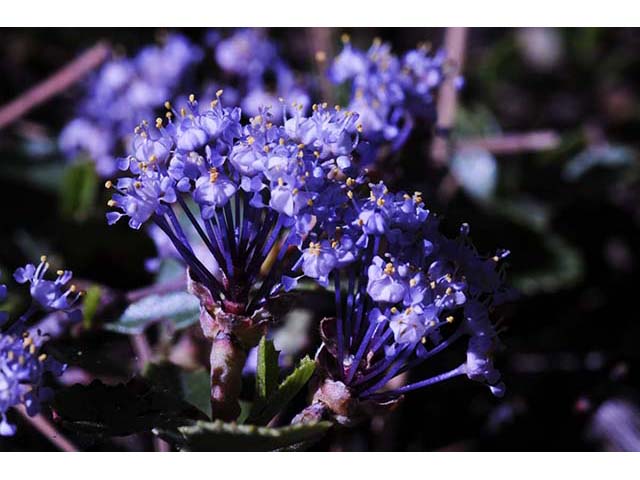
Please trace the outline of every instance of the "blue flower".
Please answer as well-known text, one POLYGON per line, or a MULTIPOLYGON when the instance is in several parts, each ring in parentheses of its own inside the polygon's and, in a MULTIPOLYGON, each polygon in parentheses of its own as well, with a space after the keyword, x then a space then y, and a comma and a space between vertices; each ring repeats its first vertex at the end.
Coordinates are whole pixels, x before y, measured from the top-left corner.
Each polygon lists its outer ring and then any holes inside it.
MULTIPOLYGON (((12 323, 8 322, 8 315, 4 315, 0 322, 0 335, 0 436, 13 436, 17 428, 8 421, 6 414, 10 408, 22 404, 29 415, 34 416, 40 412, 42 403, 50 400, 52 391, 44 386, 44 374, 50 372, 58 377, 67 367, 42 351, 47 338, 39 333, 31 334, 27 327, 28 322, 38 309, 45 312, 65 312, 71 321, 79 319, 80 313, 77 303, 80 295, 74 286, 66 286, 73 275, 68 271, 58 271, 56 280, 46 280, 44 276, 49 266, 44 256, 38 266, 29 264, 15 271, 14 277, 18 283, 30 283, 30 291, 34 304, 19 319, 12 323)), ((0 302, 6 298, 6 286, 0 284, 0 302)))
POLYGON ((42 256, 41 261, 37 266, 29 264, 16 270, 14 274, 14 278, 19 284, 30 283, 30 291, 32 298, 38 307, 46 312, 61 311, 67 313, 74 320, 80 318, 81 313, 77 306, 77 302, 82 294, 74 284, 68 285, 72 277, 71 271, 61 270, 56 271, 56 280, 51 280, 45 279, 45 275, 50 267, 46 257, 42 256))

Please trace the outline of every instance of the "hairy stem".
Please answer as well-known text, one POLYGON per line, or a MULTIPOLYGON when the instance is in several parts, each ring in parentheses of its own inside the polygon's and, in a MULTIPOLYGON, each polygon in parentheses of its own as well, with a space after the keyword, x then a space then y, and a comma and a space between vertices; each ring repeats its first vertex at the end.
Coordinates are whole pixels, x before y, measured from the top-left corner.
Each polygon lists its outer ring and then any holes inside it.
POLYGON ((211 354, 211 394, 212 418, 227 421, 235 420, 240 415, 240 407, 238 399, 241 392, 242 380, 242 371, 247 358, 247 352, 239 342, 230 334, 220 334, 212 341, 211 354))

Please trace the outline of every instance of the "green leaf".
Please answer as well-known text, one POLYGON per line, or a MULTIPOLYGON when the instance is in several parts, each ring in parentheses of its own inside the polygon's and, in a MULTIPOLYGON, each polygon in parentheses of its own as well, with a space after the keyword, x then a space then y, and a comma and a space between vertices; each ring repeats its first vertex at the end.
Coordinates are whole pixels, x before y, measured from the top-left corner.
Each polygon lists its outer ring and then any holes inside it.
POLYGON ((157 390, 166 394, 172 395, 185 401, 197 408, 209 417, 211 416, 210 387, 210 381, 209 374, 206 370, 202 369, 190 372, 182 369, 176 365, 169 362, 163 362, 159 363, 153 363, 146 365, 143 374, 144 378, 152 383, 157 390))
POLYGON ((280 385, 277 390, 270 395, 263 401, 255 402, 253 406, 252 411, 247 420, 250 423, 261 425, 266 424, 287 405, 306 384, 314 373, 316 365, 314 361, 307 356, 301 360, 296 368, 280 385))
POLYGON ((269 396, 277 389, 277 385, 279 373, 279 363, 278 365, 279 352, 276 350, 272 341, 263 336, 259 344, 256 377, 256 394, 258 400, 264 400, 269 396))
POLYGON ((152 386, 146 380, 135 378, 126 383, 108 387, 97 379, 88 386, 77 384, 58 392, 52 404, 57 420, 66 428, 83 433, 108 436, 124 436, 157 428, 168 429, 175 429, 192 421, 206 419, 202 413, 187 403, 152 386))
POLYGON ((98 189, 98 178, 93 163, 89 162, 70 164, 65 171, 60 188, 60 193, 61 207, 63 214, 78 220, 86 219, 94 205, 98 189))
POLYGON ((260 427, 253 425, 239 425, 235 423, 225 423, 219 420, 214 422, 205 422, 199 421, 192 425, 178 427, 177 434, 169 434, 167 438, 177 441, 180 449, 184 451, 270 451, 290 448, 316 441, 324 435, 332 425, 330 422, 321 422, 306 424, 300 424, 277 428, 260 427))
POLYGON ((83 324, 86 330, 92 328, 94 317, 100 303, 102 292, 99 286, 94 285, 88 288, 85 295, 83 299, 83 324))
POLYGON ((105 329, 124 334, 141 334, 150 324, 164 319, 172 321, 176 330, 184 329, 198 322, 200 311, 199 302, 197 298, 186 292, 172 292, 164 294, 153 294, 131 304, 117 321, 105 325, 105 329))

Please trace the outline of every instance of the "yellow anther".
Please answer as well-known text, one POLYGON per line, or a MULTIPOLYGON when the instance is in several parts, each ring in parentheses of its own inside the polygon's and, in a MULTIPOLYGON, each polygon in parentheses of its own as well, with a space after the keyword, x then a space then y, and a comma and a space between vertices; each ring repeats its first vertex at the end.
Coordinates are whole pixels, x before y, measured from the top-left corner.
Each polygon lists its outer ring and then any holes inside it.
POLYGON ((160 129, 163 125, 163 121, 161 117, 157 117, 159 118, 156 118, 155 125, 157 129, 160 129))
POLYGON ((153 163, 157 161, 157 156, 154 154, 152 154, 149 158, 149 163, 153 163))
POLYGON ((318 105, 314 103, 312 106, 312 109, 314 112, 318 110, 318 105))
POLYGON ((104 185, 106 189, 108 189, 112 188, 113 184, 114 183, 110 180, 109 180, 107 181, 106 181, 104 185))
POLYGON ((183 118, 184 117, 186 116, 186 110, 183 106, 180 110, 180 114, 183 118))
POLYGON ((331 242, 331 246, 334 250, 339 244, 339 242, 335 240, 334 240, 331 242))
POLYGON ((382 207, 385 203, 385 200, 382 198, 378 198, 376 202, 378 206, 382 207))
POLYGON ((295 195, 297 195, 299 193, 299 189, 297 188, 293 188, 292 190, 292 194, 295 195))
POLYGON ((280 138, 278 142, 281 146, 285 144, 285 140, 284 138, 280 138))
POLYGON ((219 176, 219 172, 218 172, 217 168, 213 167, 209 170, 210 177, 210 181, 211 183, 215 183, 217 180, 219 176))
POLYGON ((267 145, 266 144, 263 148, 263 150, 265 153, 269 153, 270 151, 270 147, 267 145))
POLYGON ((218 102, 218 100, 212 100, 210 103, 210 107, 213 108, 215 108, 217 106, 218 102))
POLYGON ((450 287, 448 287, 445 291, 446 296, 447 295, 450 295, 453 291, 454 290, 450 287))
POLYGON ((195 96, 192 92, 192 94, 190 94, 188 98, 190 103, 194 103, 195 101, 195 96))
POLYGON ((10 362, 11 361, 14 359, 14 352, 10 350, 7 354, 7 358, 10 362))
POLYGON ((398 313, 398 309, 395 307, 393 307, 390 309, 391 313, 396 314, 398 313))
POLYGON ((356 129, 360 134, 361 132, 362 134, 363 128, 362 124, 358 124, 356 127, 356 129))
POLYGON ((77 286, 74 284, 73 284, 69 287, 69 291, 72 293, 75 293, 77 290, 77 286))
POLYGON ((164 103, 164 107, 168 110, 171 110, 172 107, 170 102, 169 101, 165 101, 164 103))
POLYGON ((135 188, 140 188, 142 187, 142 183, 140 181, 136 181, 134 184, 135 188))
POLYGON ((452 316, 447 316, 446 318, 446 322, 449 323, 453 323, 454 319, 454 317, 452 316))
POLYGON ((426 337, 422 337, 421 339, 421 343, 424 344, 426 344, 426 337))
POLYGON ((350 177, 349 176, 346 180, 346 184, 348 187, 352 187, 356 183, 354 179, 350 177))
POLYGON ((248 146, 249 145, 253 145, 254 141, 255 143, 255 138, 251 136, 250 135, 247 139, 248 146))
POLYGON ((380 38, 379 37, 375 37, 372 42, 374 46, 380 46, 382 42, 380 38))
POLYGON ((44 263, 45 261, 46 263, 47 257, 46 255, 45 255, 43 255, 40 257, 40 261, 44 263))
POLYGON ((392 275, 395 271, 395 269, 394 265, 390 262, 388 263, 387 263, 384 269, 384 273, 388 275, 392 275))
POLYGON ((279 177, 277 180, 278 186, 282 186, 284 185, 284 181, 282 177, 279 177))
POLYGON ((299 151, 297 155, 297 158, 302 158, 304 157, 304 153, 303 151, 299 151))
POLYGON ((48 355, 44 353, 42 354, 38 357, 38 359, 40 362, 44 362, 48 357, 46 356, 48 355))
POLYGON ((325 51, 320 50, 315 53, 315 60, 319 63, 323 63, 326 61, 327 57, 327 55, 325 51))
POLYGON ((37 348, 35 344, 31 344, 29 348, 29 352, 32 356, 33 355, 36 353, 37 348))
POLYGON ((412 313, 413 311, 412 307, 408 307, 405 311, 405 314, 408 315, 412 313))
POLYGON ((364 225, 364 221, 363 220, 359 218, 357 222, 359 226, 363 226, 364 225))
POLYGON ((351 191, 347 191, 347 193, 346 193, 349 199, 352 199, 353 197, 353 192, 351 191))
POLYGON ((350 37, 347 33, 343 33, 341 36, 341 39, 342 43, 346 43, 345 44, 350 42, 350 37))
POLYGON ((430 285, 431 289, 435 289, 436 287, 436 283, 437 282, 434 281, 430 282, 430 285))
POLYGON ((409 283, 411 287, 412 287, 416 286, 418 282, 417 281, 415 278, 411 278, 409 283))
POLYGON ((307 205, 309 206, 313 206, 314 203, 313 198, 312 200, 311 198, 307 200, 307 205))
POLYGON ((301 143, 297 145, 297 148, 300 150, 304 149, 305 145, 304 143, 301 143))
POLYGON ((493 256, 495 257, 492 257, 492 260, 495 262, 497 262, 501 259, 497 256, 493 256))
POLYGON ((216 91, 216 97, 218 97, 219 99, 220 95, 221 97, 224 91, 223 89, 220 89, 216 91))
POLYGON ((335 105, 334 107, 335 111, 339 112, 340 110, 341 112, 342 107, 339 105, 335 105))
POLYGON ((117 204, 118 203, 114 200, 112 199, 108 201, 107 204, 110 207, 115 207, 117 204))
POLYGON ((23 346, 24 348, 28 348, 29 346, 33 344, 33 339, 30 337, 28 337, 23 339, 23 346))
POLYGON ((64 273, 64 271, 62 270, 57 270, 56 273, 58 276, 62 276, 64 273))
POLYGON ((172 112, 167 112, 166 111, 165 116, 169 121, 171 119, 173 115, 172 112))

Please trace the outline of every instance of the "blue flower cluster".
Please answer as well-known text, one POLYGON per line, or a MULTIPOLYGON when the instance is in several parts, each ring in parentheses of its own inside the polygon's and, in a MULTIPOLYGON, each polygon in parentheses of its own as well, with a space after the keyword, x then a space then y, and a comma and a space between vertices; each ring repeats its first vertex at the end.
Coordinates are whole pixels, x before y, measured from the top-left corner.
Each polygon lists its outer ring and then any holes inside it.
POLYGON ((126 147, 120 142, 125 141, 141 118, 153 118, 155 112, 167 98, 174 96, 190 67, 203 59, 203 50, 181 35, 173 34, 168 36, 162 46, 152 45, 145 47, 132 58, 115 58, 106 63, 90 81, 88 85, 88 91, 80 106, 77 117, 64 128, 59 140, 61 150, 69 157, 74 157, 79 153, 87 153, 95 162, 99 175, 110 176, 116 171, 114 157, 126 147))
POLYGON ((359 112, 365 133, 365 139, 374 147, 369 156, 370 161, 375 156, 377 147, 383 144, 390 144, 393 151, 397 151, 407 140, 417 120, 421 120, 429 125, 434 124, 436 116, 433 93, 445 78, 445 55, 441 51, 433 55, 429 55, 429 49, 425 46, 409 51, 400 58, 394 55, 389 44, 375 39, 368 51, 362 51, 353 46, 348 35, 343 35, 343 51, 334 59, 329 70, 329 78, 336 84, 349 84, 351 90, 348 108, 359 112))
POLYGON ((501 250, 488 258, 479 255, 468 238, 469 226, 463 225, 459 238, 451 239, 440 233, 437 218, 425 208, 420 194, 393 193, 381 183, 370 185, 369 197, 358 197, 351 192, 351 214, 343 216, 350 222, 339 225, 327 225, 321 230, 323 238, 307 237, 303 246, 301 268, 304 274, 326 286, 333 277, 337 317, 324 321, 321 330, 324 342, 317 356, 328 382, 338 382, 348 393, 349 399, 361 402, 385 403, 398 398, 401 394, 460 375, 485 383, 495 395, 502 395, 504 388, 499 372, 493 367, 492 356, 498 345, 497 333, 489 320, 490 309, 510 298, 511 292, 505 285, 501 262, 510 252, 501 250), (459 339, 468 336, 467 358, 451 371, 401 387, 388 389, 388 384, 392 379, 440 352, 459 339))
POLYGON ((162 230, 190 269, 192 277, 207 288, 212 300, 226 313, 248 317, 267 307, 270 298, 293 288, 303 275, 326 287, 333 284, 337 316, 322 323, 323 346, 317 355, 326 381, 341 384, 353 401, 383 403, 396 399, 402 394, 461 374, 487 385, 498 396, 505 390, 491 357, 498 345, 497 333, 488 318, 492 308, 508 299, 511 291, 505 287, 502 261, 509 253, 502 250, 487 258, 478 254, 468 238, 469 228, 465 223, 458 238, 451 239, 440 233, 438 220, 424 205, 421 194, 392 193, 382 182, 367 186, 365 172, 354 161, 362 129, 359 113, 325 105, 313 105, 309 116, 298 103, 291 108, 282 103, 277 114, 267 107, 244 123, 239 107, 223 107, 221 90, 211 104, 203 106, 191 94, 187 107, 177 111, 167 102, 168 114, 151 125, 144 122, 136 128, 133 154, 118 163, 130 175, 105 185, 116 190, 108 205, 116 209, 106 214, 110 225, 125 216, 134 230, 149 221, 162 230), (463 337, 468 337, 467 358, 454 369, 431 378, 392 389, 387 386, 393 378, 432 357, 463 337), (187 228, 196 232, 213 260, 206 266, 196 252, 187 228))
MULTIPOLYGON (((15 271, 14 278, 18 283, 29 283, 31 296, 33 301, 29 309, 19 318, 13 322, 9 322, 9 315, 5 312, 0 313, 0 436, 12 436, 16 430, 15 426, 8 422, 6 413, 11 407, 22 404, 29 415, 35 415, 40 412, 41 404, 51 398, 51 390, 43 386, 43 377, 47 371, 57 376, 67 367, 42 351, 42 347, 47 338, 39 334, 32 335, 27 328, 29 320, 38 312, 64 312, 73 320, 77 320, 81 314, 77 304, 80 294, 74 285, 67 286, 72 274, 68 271, 58 271, 54 280, 45 279, 49 266, 46 257, 42 257, 39 266, 29 264, 15 271)), ((7 291, 6 286, 0 284, 0 302, 5 300, 7 291)))
POLYGON ((291 274, 302 255, 296 248, 308 237, 327 225, 344 223, 350 213, 348 187, 362 181, 352 157, 359 138, 358 116, 352 112, 329 108, 325 105, 314 105, 310 116, 304 116, 300 104, 294 104, 291 110, 283 103, 277 115, 265 107, 247 122, 241 122, 240 107, 222 107, 222 91, 217 91, 216 100, 202 107, 192 94, 187 107, 177 111, 167 102, 167 120, 158 117, 154 125, 144 123, 137 127, 133 145, 134 154, 120 160, 119 166, 131 175, 105 184, 116 191, 109 203, 115 210, 106 214, 110 225, 126 215, 130 227, 136 229, 149 220, 163 231, 190 269, 193 277, 208 288, 214 300, 230 313, 249 316, 279 292, 293 287, 297 279, 291 274), (208 267, 197 256, 189 233, 195 231, 215 261, 208 267))

